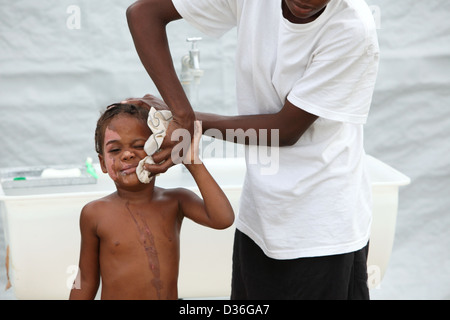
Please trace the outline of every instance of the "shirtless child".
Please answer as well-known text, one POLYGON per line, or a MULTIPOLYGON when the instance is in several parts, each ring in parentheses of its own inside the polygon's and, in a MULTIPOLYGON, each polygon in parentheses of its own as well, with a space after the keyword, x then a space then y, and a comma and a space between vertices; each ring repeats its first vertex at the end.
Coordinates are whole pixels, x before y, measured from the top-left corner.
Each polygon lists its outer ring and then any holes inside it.
MULTIPOLYGON (((148 109, 130 104, 118 104, 105 111, 97 123, 96 136, 96 147, 103 172, 108 174, 115 183, 117 191, 110 195, 87 204, 82 210, 80 219, 81 241, 78 281, 80 288, 72 288, 69 299, 95 299, 101 277, 102 282, 101 299, 178 299, 177 284, 179 266, 180 238, 180 230, 184 216, 210 228, 221 229, 229 227, 234 221, 233 209, 225 195, 198 157, 198 148, 191 148, 185 159, 184 164, 194 178, 202 195, 203 200, 193 192, 185 189, 163 189, 155 186, 155 178, 148 184, 144 184, 139 181, 136 174, 136 167, 140 161, 147 156, 144 150, 144 145, 151 133, 147 123, 148 109)), ((193 140, 199 142, 201 135, 201 130, 197 129, 193 140)))

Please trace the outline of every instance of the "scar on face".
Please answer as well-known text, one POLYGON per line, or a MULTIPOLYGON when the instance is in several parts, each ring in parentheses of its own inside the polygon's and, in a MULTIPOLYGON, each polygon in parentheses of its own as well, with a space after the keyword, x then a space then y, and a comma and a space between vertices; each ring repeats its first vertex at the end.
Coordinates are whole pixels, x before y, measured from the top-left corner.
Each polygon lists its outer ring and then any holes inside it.
MULTIPOLYGON (((107 127, 105 131, 105 140, 104 138, 105 143, 105 147, 110 143, 114 141, 119 141, 121 138, 119 134, 115 131, 107 127)), ((108 159, 105 164, 107 169, 108 173, 113 181, 117 180, 117 176, 114 170, 115 164, 115 159, 111 156, 107 155, 108 159)))

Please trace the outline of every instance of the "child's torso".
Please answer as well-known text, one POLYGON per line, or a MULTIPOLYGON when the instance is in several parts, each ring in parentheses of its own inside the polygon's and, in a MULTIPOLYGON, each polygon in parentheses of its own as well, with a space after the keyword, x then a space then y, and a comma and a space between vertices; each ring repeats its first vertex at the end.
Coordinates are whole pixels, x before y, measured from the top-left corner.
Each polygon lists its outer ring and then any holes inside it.
POLYGON ((102 280, 102 299, 177 299, 177 287, 179 256, 179 236, 181 225, 181 220, 178 207, 178 202, 175 198, 164 197, 155 197, 151 202, 145 205, 137 205, 124 201, 115 201, 108 204, 99 216, 97 231, 100 242, 100 269, 102 280))

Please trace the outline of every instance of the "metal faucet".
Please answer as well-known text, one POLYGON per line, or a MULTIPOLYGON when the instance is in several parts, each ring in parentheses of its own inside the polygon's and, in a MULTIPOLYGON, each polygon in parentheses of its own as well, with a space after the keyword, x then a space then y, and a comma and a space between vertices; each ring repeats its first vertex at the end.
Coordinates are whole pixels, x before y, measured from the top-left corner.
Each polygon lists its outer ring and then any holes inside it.
POLYGON ((200 37, 190 37, 185 40, 191 43, 191 48, 189 51, 189 53, 182 57, 181 61, 182 65, 182 69, 180 77, 180 80, 186 93, 189 99, 191 97, 191 84, 198 86, 200 82, 200 79, 203 75, 203 70, 200 69, 200 51, 198 48, 198 42, 203 39, 200 37))
POLYGON ((186 39, 187 42, 191 42, 192 44, 191 50, 189 52, 189 64, 192 69, 196 70, 200 70, 200 51, 197 46, 197 42, 202 40, 202 38, 200 37, 191 37, 186 39))

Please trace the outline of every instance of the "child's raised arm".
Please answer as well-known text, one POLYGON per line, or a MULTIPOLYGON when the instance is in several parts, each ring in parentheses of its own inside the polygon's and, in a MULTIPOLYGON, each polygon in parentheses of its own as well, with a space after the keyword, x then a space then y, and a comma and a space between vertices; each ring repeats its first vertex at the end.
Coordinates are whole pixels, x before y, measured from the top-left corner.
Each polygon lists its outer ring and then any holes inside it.
POLYGON ((183 192, 180 199, 182 208, 184 215, 196 222, 209 227, 217 229, 225 229, 232 225, 234 221, 234 212, 230 203, 223 191, 208 171, 202 162, 199 157, 199 142, 202 135, 201 122, 195 121, 194 136, 189 150, 183 162, 185 166, 193 176, 201 193, 203 200, 194 194, 187 192, 183 192))

